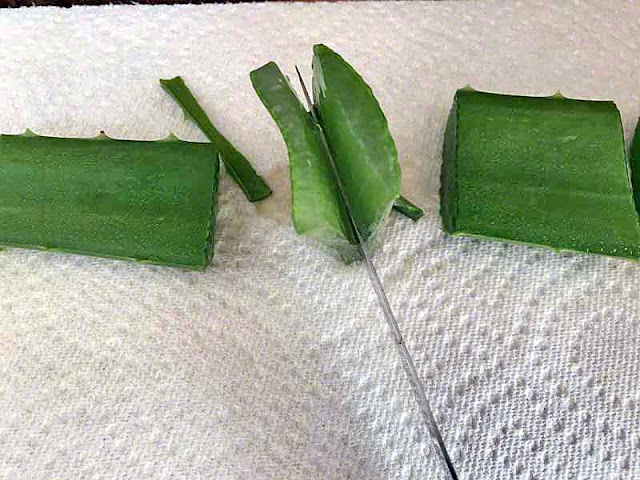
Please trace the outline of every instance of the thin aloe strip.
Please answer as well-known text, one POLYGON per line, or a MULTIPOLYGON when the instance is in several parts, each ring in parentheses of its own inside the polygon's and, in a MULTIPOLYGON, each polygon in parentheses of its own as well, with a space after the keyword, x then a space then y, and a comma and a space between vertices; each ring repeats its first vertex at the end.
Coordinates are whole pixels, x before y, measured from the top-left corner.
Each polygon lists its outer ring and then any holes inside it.
POLYGON ((393 206, 393 209, 409 218, 414 221, 418 220, 424 215, 424 211, 420 208, 411 202, 403 196, 401 196, 396 199, 393 206))
POLYGON ((269 196, 272 192, 264 180, 258 175, 253 167, 243 154, 239 151, 216 129, 211 121, 181 77, 177 77, 170 79, 160 79, 160 84, 180 106, 187 117, 195 122, 208 139, 219 149, 222 160, 228 173, 240 187, 249 201, 253 202, 261 200, 269 196))
POLYGON ((441 211, 444 229, 450 233, 494 238, 502 240, 605 255, 638 258, 640 254, 640 231, 624 148, 623 130, 619 112, 613 102, 566 99, 558 94, 551 97, 527 97, 492 94, 463 89, 456 93, 445 136, 441 185, 441 211))
POLYGON ((89 139, 71 139, 24 135, 0 135, 0 245, 43 249, 134 260, 201 270, 209 264, 213 252, 212 239, 216 216, 219 163, 211 144, 182 142, 174 139, 153 142, 114 140, 103 135, 89 139))

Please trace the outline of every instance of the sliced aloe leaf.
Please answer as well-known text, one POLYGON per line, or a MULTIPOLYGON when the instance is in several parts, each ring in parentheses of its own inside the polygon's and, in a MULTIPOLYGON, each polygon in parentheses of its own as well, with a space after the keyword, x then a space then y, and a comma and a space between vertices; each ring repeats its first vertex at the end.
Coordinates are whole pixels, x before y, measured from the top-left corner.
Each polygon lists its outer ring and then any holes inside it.
POLYGON ((372 236, 387 216, 400 194, 401 176, 395 144, 390 134, 386 119, 370 88, 356 71, 338 54, 324 45, 315 45, 313 49, 313 91, 315 107, 346 194, 356 226, 365 240, 372 236))
POLYGON ((441 185, 441 213, 445 230, 451 233, 495 238, 504 240, 607 255, 637 258, 640 254, 640 232, 624 150, 623 131, 619 112, 613 102, 571 100, 557 95, 546 98, 510 96, 485 93, 465 89, 457 91, 445 136, 441 185))
POLYGON ((265 198, 271 194, 271 190, 263 179, 258 175, 253 167, 249 162, 214 126, 181 77, 180 76, 170 79, 160 79, 160 84, 174 99, 180 105, 186 116, 196 123, 205 135, 220 151, 222 160, 228 173, 241 188, 248 200, 254 202, 265 198))
POLYGON ((351 259, 358 254, 355 240, 350 232, 347 214, 335 182, 329 158, 317 125, 302 105, 287 79, 275 63, 271 62, 251 72, 250 77, 255 90, 281 131, 287 147, 290 165, 292 192, 292 212, 295 229, 300 234, 306 235, 325 242, 338 249, 345 259, 351 259))
MULTIPOLYGON (((301 233, 314 236, 338 249, 347 262, 360 257, 356 239, 348 217, 347 208, 349 208, 359 233, 372 251, 376 244, 376 233, 400 195, 400 172, 395 145, 380 107, 368 86, 349 64, 333 51, 322 45, 315 45, 313 62, 314 74, 313 86, 315 102, 314 108, 319 124, 304 108, 286 79, 276 65, 272 62, 251 73, 254 88, 278 125, 287 145, 291 168, 293 214, 296 230, 301 233), (331 165, 332 158, 335 163, 339 181, 331 165), (345 191, 340 191, 340 183, 345 191)), ((420 216, 420 210, 403 198, 398 204, 398 209, 415 218, 420 216)))
POLYGON ((182 142, 174 140, 149 142, 114 140, 103 135, 90 139, 69 139, 27 135, 0 135, 0 245, 53 250, 108 257, 122 258, 199 270, 205 269, 212 255, 212 237, 215 224, 219 163, 212 144, 182 142))
POLYGON ((404 197, 400 196, 395 202, 393 206, 393 209, 402 214, 415 221, 419 220, 424 214, 423 210, 414 204, 404 197))

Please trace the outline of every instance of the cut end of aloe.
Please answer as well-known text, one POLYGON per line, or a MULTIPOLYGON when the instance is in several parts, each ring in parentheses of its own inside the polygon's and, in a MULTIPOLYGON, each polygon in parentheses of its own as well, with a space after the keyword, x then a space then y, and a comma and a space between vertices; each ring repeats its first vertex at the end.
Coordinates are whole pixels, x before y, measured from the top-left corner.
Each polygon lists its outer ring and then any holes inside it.
POLYGON ((215 151, 210 144, 175 141, 130 141, 109 139, 106 135, 89 139, 71 139, 35 136, 0 135, 0 245, 43 249, 139 261, 202 270, 209 264, 213 251, 213 231, 215 226, 219 167, 215 151))
POLYGON ((619 111, 613 102, 575 100, 557 96, 543 98, 500 95, 459 89, 456 94, 445 134, 440 196, 443 227, 449 233, 486 237, 509 241, 605 255, 637 258, 640 254, 640 231, 625 156, 622 126, 619 111))

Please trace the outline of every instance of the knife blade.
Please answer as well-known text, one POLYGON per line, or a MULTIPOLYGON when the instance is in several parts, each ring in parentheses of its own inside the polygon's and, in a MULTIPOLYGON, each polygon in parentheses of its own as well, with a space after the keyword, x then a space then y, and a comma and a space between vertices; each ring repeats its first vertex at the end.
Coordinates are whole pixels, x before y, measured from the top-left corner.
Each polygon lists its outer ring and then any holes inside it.
POLYGON ((371 283, 379 304, 382 309, 402 361, 427 428, 432 445, 442 470, 447 480, 458 480, 458 476, 454 467, 429 403, 424 386, 421 381, 410 353, 406 345, 395 315, 392 309, 382 283, 362 235, 353 217, 348 197, 339 176, 337 168, 316 111, 299 69, 294 66, 311 116, 322 140, 328 156, 341 199, 345 205, 349 224, 356 240, 371 283))

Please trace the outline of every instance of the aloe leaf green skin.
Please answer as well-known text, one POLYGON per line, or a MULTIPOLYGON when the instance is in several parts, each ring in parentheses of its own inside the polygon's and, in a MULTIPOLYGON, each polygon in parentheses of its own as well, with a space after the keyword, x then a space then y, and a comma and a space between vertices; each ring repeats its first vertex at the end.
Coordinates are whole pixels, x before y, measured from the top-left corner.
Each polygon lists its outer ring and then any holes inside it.
POLYGON ((393 206, 393 209, 409 218, 414 221, 418 220, 424 215, 424 211, 420 208, 411 202, 403 196, 401 196, 396 199, 393 206))
POLYGON ((203 271, 212 257, 212 237, 215 224, 219 163, 211 144, 193 143, 169 140, 151 142, 114 140, 102 135, 92 139, 69 139, 29 135, 0 135, 0 245, 43 249, 134 260, 203 271))
POLYGON ((311 116, 302 105, 287 79, 275 63, 271 62, 251 72, 250 76, 254 89, 280 129, 287 146, 290 166, 292 197, 292 214, 296 232, 325 242, 336 248, 346 258, 352 258, 356 253, 355 239, 351 235, 347 214, 334 178, 329 157, 321 137, 321 133, 311 116))
POLYGON ((211 121, 180 76, 170 79, 160 79, 160 84, 180 106, 187 117, 194 121, 205 135, 220 152, 222 160, 228 173, 242 190, 249 201, 253 202, 261 200, 269 196, 272 192, 266 183, 256 172, 251 164, 214 126, 211 121))
POLYGON ((640 230, 631 187, 628 164, 625 157, 622 125, 618 110, 613 102, 572 100, 557 96, 542 98, 490 94, 464 89, 456 93, 445 136, 441 182, 441 214, 445 231, 456 234, 495 238, 502 240, 605 255, 637 258, 640 254, 640 230))
POLYGON ((313 92, 315 108, 338 171, 356 227, 365 241, 374 235, 389 213, 400 193, 401 185, 401 175, 395 144, 389 131, 387 121, 371 89, 357 72, 338 54, 323 44, 313 46, 313 92))
POLYGON ((630 159, 630 164, 631 178, 634 200, 636 207, 636 211, 640 212, 640 119, 637 123, 629 157, 630 159))

